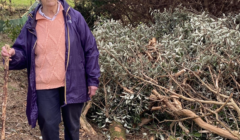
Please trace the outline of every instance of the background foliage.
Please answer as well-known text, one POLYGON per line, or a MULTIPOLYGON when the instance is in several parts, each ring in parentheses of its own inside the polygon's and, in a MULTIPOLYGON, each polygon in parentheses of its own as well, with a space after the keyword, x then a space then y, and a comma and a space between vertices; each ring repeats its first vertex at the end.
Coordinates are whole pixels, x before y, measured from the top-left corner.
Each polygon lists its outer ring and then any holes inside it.
POLYGON ((223 13, 227 15, 228 14, 235 14, 239 12, 240 6, 240 1, 236 0, 227 0, 229 1, 223 0, 175 0, 171 1, 165 0, 86 0, 94 6, 94 14, 100 16, 104 16, 108 18, 111 18, 115 20, 121 20, 124 25, 131 24, 135 26, 142 22, 148 24, 150 23, 148 22, 154 22, 154 20, 151 15, 149 11, 154 10, 160 10, 161 12, 165 9, 169 10, 169 12, 173 13, 176 7, 177 8, 180 4, 182 7, 186 7, 189 10, 196 13, 200 14, 201 12, 206 11, 211 16, 218 17, 222 17, 223 13))

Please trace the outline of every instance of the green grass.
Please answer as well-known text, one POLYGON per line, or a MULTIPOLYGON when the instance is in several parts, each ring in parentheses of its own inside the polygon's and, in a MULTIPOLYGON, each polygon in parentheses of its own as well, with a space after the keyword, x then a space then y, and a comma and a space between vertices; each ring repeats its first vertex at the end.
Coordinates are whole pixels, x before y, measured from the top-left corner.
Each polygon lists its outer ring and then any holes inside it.
POLYGON ((26 6, 30 6, 31 1, 33 3, 36 1, 32 0, 12 0, 12 5, 15 6, 21 6, 19 5, 24 6, 22 5, 26 6))
MULTIPOLYGON (((22 7, 29 7, 31 4, 32 2, 32 4, 36 1, 34 0, 12 0, 12 6, 17 7, 21 6, 22 7)), ((73 0, 67 0, 68 4, 72 7, 74 7, 74 3, 73 0)), ((8 3, 9 5, 9 0, 8 3)))

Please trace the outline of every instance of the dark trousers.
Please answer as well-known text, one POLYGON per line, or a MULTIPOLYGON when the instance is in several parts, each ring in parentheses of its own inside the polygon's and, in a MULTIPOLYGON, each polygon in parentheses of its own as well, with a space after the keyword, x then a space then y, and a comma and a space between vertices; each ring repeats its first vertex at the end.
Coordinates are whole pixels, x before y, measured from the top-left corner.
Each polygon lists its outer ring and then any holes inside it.
POLYGON ((64 102, 64 87, 59 88, 44 90, 37 90, 37 103, 39 111, 38 114, 38 122, 41 132, 43 139, 44 140, 59 140, 59 125, 61 121, 61 109, 62 111, 62 116, 64 124, 64 126, 65 140, 79 140, 80 119, 81 113, 82 108, 84 103, 73 104, 69 104, 61 108, 64 102))

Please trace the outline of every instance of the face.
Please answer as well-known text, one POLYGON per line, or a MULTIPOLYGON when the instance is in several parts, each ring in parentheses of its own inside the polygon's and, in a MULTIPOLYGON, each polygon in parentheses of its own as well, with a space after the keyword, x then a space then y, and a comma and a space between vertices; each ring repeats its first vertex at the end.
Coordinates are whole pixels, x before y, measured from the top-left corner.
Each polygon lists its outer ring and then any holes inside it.
POLYGON ((48 7, 52 7, 57 5, 58 0, 40 0, 41 4, 42 2, 43 8, 44 6, 48 7))

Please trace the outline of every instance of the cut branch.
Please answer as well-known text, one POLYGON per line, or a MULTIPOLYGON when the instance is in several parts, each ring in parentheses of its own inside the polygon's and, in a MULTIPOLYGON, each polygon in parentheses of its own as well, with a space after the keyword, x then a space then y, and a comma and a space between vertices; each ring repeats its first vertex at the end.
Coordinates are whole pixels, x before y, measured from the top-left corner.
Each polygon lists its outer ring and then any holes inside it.
POLYGON ((162 101, 167 107, 170 110, 174 113, 174 115, 180 116, 193 117, 198 117, 192 120, 199 126, 204 129, 211 131, 211 132, 219 135, 220 136, 230 139, 234 140, 238 140, 238 137, 237 137, 229 132, 230 131, 225 130, 209 124, 205 122, 197 115, 193 112, 189 110, 185 109, 182 109, 182 110, 173 105, 168 99, 167 97, 160 95, 156 90, 152 90, 153 94, 157 96, 160 100, 163 99, 162 101))
POLYGON ((98 134, 96 132, 88 122, 86 118, 86 115, 88 111, 91 107, 92 105, 92 101, 88 101, 86 106, 82 114, 81 113, 80 122, 81 126, 83 129, 84 130, 90 135, 93 135, 94 136, 98 134))

